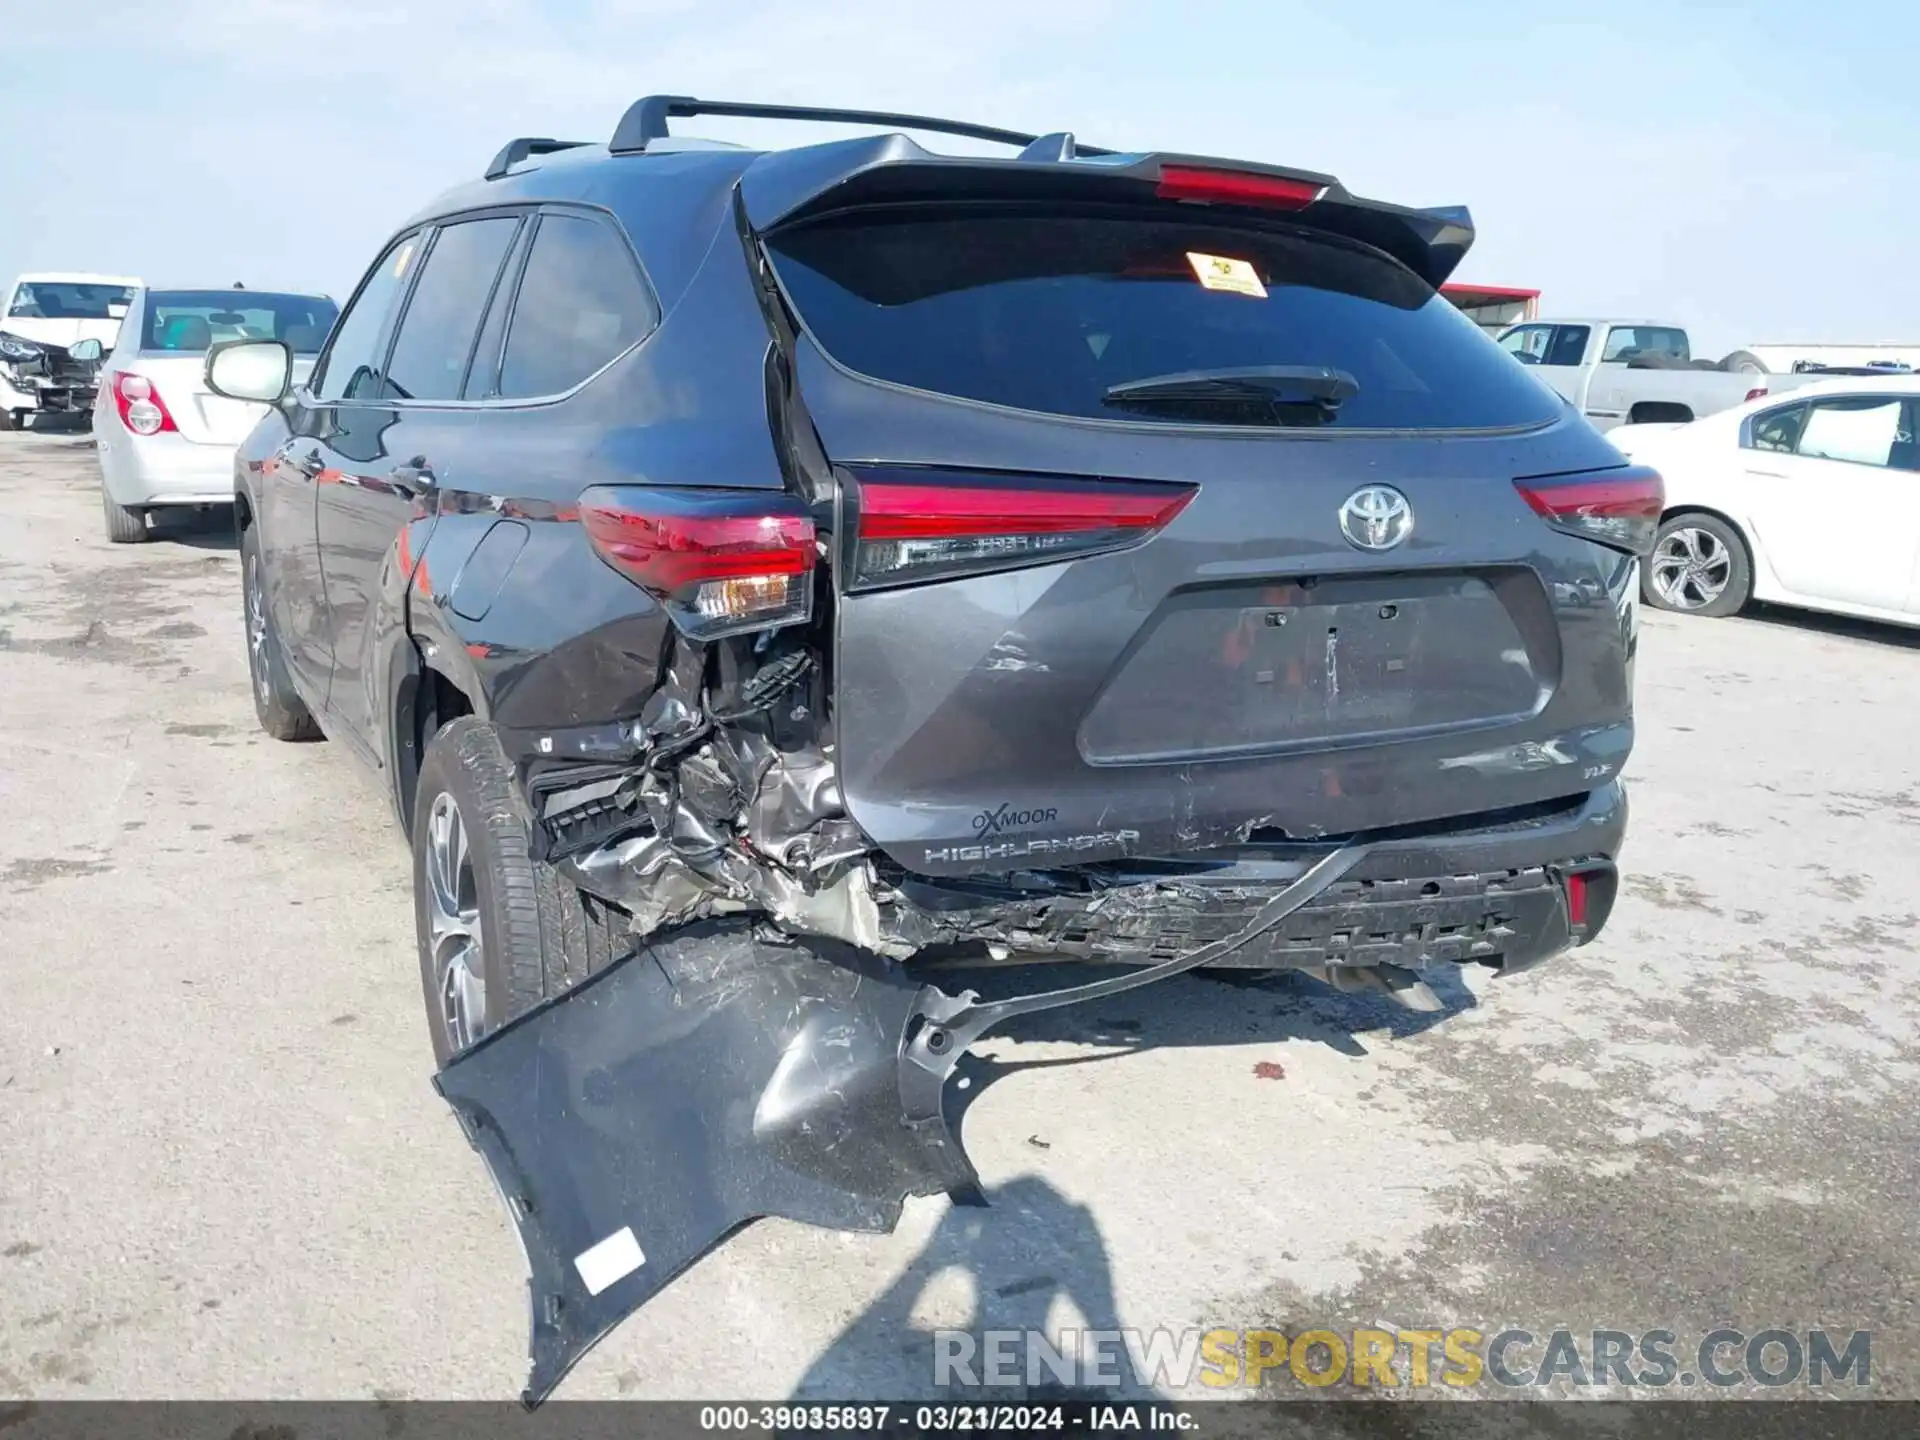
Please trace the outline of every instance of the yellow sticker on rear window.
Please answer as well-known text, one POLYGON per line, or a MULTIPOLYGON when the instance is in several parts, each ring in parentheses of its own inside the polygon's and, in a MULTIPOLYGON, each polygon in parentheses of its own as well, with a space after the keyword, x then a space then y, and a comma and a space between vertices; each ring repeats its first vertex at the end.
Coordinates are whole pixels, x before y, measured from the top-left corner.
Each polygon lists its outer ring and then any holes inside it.
POLYGON ((1253 266, 1245 260, 1196 252, 1187 252, 1187 257, 1202 285, 1207 289, 1243 294, 1258 298, 1266 298, 1267 292, 1253 266))

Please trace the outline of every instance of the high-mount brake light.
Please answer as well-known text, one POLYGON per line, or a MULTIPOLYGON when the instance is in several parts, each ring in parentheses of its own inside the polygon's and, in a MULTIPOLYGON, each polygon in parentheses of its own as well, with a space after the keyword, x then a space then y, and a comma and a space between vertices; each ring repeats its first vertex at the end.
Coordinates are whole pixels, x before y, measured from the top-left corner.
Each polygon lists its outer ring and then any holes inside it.
POLYGON ((591 488, 581 495, 579 513, 595 551, 611 566, 656 598, 682 633, 700 640, 804 622, 811 617, 813 572, 817 552, 815 526, 802 503, 791 496, 754 491, 678 490, 608 486, 591 488))
POLYGON ((1300 210, 1322 198, 1327 187, 1319 183, 1259 173, 1167 164, 1161 170, 1157 188, 1158 198, 1233 204, 1285 210, 1300 210))
POLYGON ((111 381, 111 391, 119 417, 128 431, 141 436, 177 431, 177 427, 157 390, 145 376, 126 372, 115 372, 111 381))
POLYGON ((855 471, 859 514, 850 589, 867 589, 1030 566, 1114 551, 1139 544, 1174 520, 1198 490, 1192 485, 989 475, 904 469, 855 471))
POLYGON ((1664 482, 1658 472, 1646 466, 1624 466, 1617 469, 1573 475, 1530 478, 1513 482, 1529 506, 1557 530, 1644 557, 1651 550, 1665 504, 1664 482))

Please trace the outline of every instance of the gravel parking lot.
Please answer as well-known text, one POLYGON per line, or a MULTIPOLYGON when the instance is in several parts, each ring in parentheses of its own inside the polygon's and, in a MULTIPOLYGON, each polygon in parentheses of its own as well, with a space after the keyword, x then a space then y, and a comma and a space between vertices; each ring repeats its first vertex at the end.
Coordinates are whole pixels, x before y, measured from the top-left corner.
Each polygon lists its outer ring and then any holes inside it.
MULTIPOLYGON (((1443 976, 1447 1013, 1420 1017, 1292 977, 1182 981, 1039 1018, 987 1044, 966 1133, 995 1204, 983 1212, 918 1201, 893 1237, 850 1237, 764 1222, 739 1236, 601 1345, 562 1396, 914 1396, 930 1390, 932 1327, 1110 1326, 1670 1329, 1872 1329, 1874 1394, 1920 1396, 1913 1219, 1920 1190, 1920 967, 1913 938, 1920 923, 1920 635, 1774 614, 1723 622, 1646 620, 1626 893, 1603 942, 1524 977, 1443 976)), ((279 745, 258 733, 247 696, 236 559, 225 514, 122 548, 104 542, 92 452, 82 438, 0 435, 0 1010, 0 1397, 511 1397, 524 1379, 525 1267, 483 1171, 429 1085, 405 847, 377 795, 336 747, 279 745)))

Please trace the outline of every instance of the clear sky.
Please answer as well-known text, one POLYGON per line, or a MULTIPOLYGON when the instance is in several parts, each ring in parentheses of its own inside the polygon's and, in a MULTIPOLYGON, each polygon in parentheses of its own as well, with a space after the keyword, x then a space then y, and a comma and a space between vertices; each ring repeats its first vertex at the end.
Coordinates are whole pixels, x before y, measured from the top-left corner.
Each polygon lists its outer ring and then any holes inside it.
MULTIPOLYGON (((478 174, 503 141, 524 133, 604 140, 628 101, 648 91, 942 113, 1034 132, 1067 128, 1094 144, 1242 157, 1333 172, 1356 192, 1410 204, 1468 204, 1480 235, 1458 278, 1542 288, 1548 312, 1634 314, 1683 322, 1713 356, 1749 341, 1920 341, 1920 82, 1920 0, 1477 0, 1332 4, 1324 0, 817 0, 82 0, 0 3, 0 284, 26 268, 126 272, 157 282, 324 289, 343 301, 390 230, 440 189, 478 174)), ((699 121, 698 132, 755 143, 804 143, 818 128, 699 121)))

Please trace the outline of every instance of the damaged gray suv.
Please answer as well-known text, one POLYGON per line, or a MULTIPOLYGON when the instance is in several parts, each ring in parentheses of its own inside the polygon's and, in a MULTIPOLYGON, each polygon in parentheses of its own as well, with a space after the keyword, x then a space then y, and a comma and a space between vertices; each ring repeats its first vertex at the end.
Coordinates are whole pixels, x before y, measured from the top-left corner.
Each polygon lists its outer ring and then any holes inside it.
POLYGON ((1423 966, 1523 968, 1599 934, 1614 900, 1625 817, 1639 573, 1663 492, 1436 293, 1473 239, 1467 212, 1364 201, 1324 174, 1187 155, 1131 154, 926 117, 644 98, 605 144, 516 139, 479 179, 427 207, 384 248, 301 385, 284 345, 236 340, 209 354, 213 390, 273 407, 237 455, 236 487, 254 701, 269 734, 343 742, 382 778, 413 844, 421 978, 444 1094, 503 1191, 532 1267, 532 1404, 601 1336, 742 1223, 760 1216, 883 1231, 912 1194, 979 1198, 946 1084, 969 1045, 1008 1016, 1082 1001, 1204 966, 1283 967, 1431 1007, 1423 966), (864 123, 892 132, 770 153, 672 135, 667 120, 701 113, 864 123), (988 999, 940 988, 932 961, 1070 961, 1059 982, 988 999), (1007 159, 933 154, 900 130, 1006 142, 1007 159))

